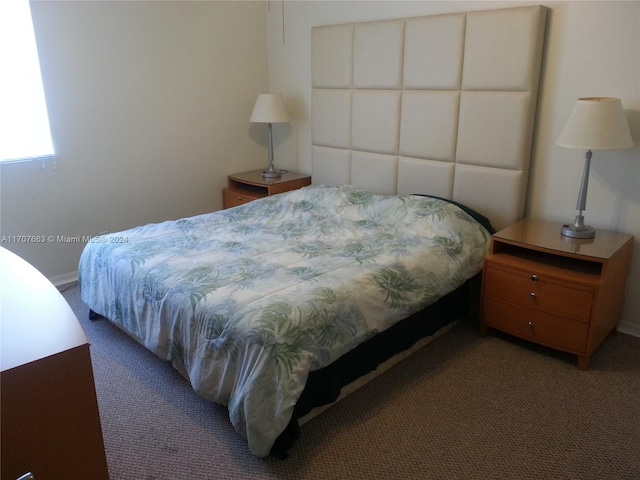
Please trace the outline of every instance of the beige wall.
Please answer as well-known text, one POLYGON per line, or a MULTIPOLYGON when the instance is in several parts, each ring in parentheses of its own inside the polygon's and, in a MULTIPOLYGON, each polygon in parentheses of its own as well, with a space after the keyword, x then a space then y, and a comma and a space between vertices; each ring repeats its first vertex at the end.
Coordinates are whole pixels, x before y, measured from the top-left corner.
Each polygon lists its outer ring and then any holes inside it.
MULTIPOLYGON (((35 163, 8 164, 0 167, 0 236, 21 235, 86 236, 221 209, 221 192, 228 173, 266 166, 266 132, 250 126, 249 118, 256 96, 267 89, 267 72, 265 18, 266 5, 262 2, 203 2, 37 1, 31 3, 56 154, 56 165, 35 163)), ((74 277, 83 244, 48 243, 44 244, 1 244, 22 256, 55 281, 74 277)))
POLYGON ((612 96, 622 98, 636 146, 630 150, 620 151, 595 152, 592 164, 585 221, 593 227, 621 231, 635 236, 636 241, 623 316, 622 328, 640 335, 640 153, 640 2, 554 2, 502 2, 342 1, 336 2, 304 1, 284 3, 284 44, 281 2, 272 2, 267 15, 269 86, 271 91, 284 93, 294 118, 291 127, 294 133, 274 131, 279 158, 298 158, 300 171, 311 172, 310 105, 310 30, 312 26, 497 8, 542 3, 550 7, 545 64, 541 86, 539 116, 528 201, 528 216, 570 223, 576 214, 575 208, 584 160, 584 151, 560 148, 554 144, 579 96, 612 96))
MULTIPOLYGON (((540 2, 305 1, 267 2, 33 2, 33 9, 57 155, 57 168, 31 163, 0 166, 0 235, 88 235, 221 209, 220 193, 227 173, 262 167, 265 162, 265 132, 247 121, 257 94, 267 89, 284 95, 292 115, 292 124, 273 126, 277 166, 311 172, 310 135, 310 32, 311 26, 532 4, 540 2)), ((554 144, 578 96, 611 95, 622 98, 636 146, 626 151, 594 153, 585 219, 593 226, 634 234, 636 241, 622 325, 640 335, 640 25, 640 2, 548 2, 551 10, 528 207, 529 216, 567 222, 573 219, 583 162, 583 152, 560 148, 554 144)), ((73 277, 83 244, 10 245, 51 279, 73 277)))

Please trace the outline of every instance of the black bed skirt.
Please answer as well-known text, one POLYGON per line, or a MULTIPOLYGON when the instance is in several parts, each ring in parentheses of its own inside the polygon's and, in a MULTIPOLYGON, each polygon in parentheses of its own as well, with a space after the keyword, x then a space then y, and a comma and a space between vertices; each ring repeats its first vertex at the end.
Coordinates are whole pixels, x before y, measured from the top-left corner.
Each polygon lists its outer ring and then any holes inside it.
POLYGON ((421 339, 432 335, 453 321, 468 318, 476 308, 476 294, 479 288, 479 277, 474 277, 456 290, 448 294, 427 308, 401 321, 355 348, 324 368, 310 372, 306 385, 296 405, 290 423, 276 441, 270 453, 280 458, 287 458, 287 452, 299 434, 298 420, 308 414, 315 408, 330 404, 337 400, 343 387, 374 370, 380 365, 395 355, 409 349, 421 339))

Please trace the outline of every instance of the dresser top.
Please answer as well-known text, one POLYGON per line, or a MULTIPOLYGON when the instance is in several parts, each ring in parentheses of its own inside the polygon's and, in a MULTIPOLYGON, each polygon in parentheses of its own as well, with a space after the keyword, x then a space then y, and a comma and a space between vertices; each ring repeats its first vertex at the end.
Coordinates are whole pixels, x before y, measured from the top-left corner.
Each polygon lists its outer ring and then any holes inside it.
POLYGON ((493 238, 507 243, 523 245, 542 250, 549 250, 568 254, 606 259, 610 258, 622 247, 633 238, 631 235, 596 229, 595 238, 585 239, 567 237, 561 234, 563 224, 535 219, 525 219, 496 233, 493 238))
POLYGON ((0 367, 2 372, 19 366, 87 344, 87 339, 73 311, 61 294, 37 269, 15 254, 0 246, 0 304, 2 328, 0 358, 0 367))

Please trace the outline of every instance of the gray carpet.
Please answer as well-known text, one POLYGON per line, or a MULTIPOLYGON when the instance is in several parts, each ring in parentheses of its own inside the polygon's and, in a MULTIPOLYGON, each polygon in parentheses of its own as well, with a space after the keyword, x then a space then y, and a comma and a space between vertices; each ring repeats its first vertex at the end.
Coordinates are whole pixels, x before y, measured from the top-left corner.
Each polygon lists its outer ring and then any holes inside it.
POLYGON ((197 396, 178 373, 105 320, 89 322, 87 308, 80 300, 77 285, 63 292, 89 337, 107 459, 112 480, 264 479, 640 479, 640 338, 618 333, 609 337, 592 359, 589 371, 577 371, 574 357, 521 342, 495 333, 483 338, 470 323, 460 325, 302 427, 302 434, 285 461, 252 457, 243 438, 231 426, 225 408, 210 403, 197 396))

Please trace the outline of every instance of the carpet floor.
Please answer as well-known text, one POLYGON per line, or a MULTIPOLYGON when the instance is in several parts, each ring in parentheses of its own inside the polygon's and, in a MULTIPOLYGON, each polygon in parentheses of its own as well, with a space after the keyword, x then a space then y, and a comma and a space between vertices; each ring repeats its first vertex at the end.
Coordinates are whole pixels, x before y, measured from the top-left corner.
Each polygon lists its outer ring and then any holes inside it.
POLYGON ((592 358, 589 371, 577 370, 574 357, 493 333, 481 338, 471 323, 459 325, 303 426, 287 460, 257 458, 249 453, 245 439, 232 428, 225 408, 200 398, 176 371, 105 320, 88 321, 88 309, 81 300, 77 286, 70 286, 62 293, 80 320, 89 340, 107 459, 111 480, 306 479, 523 479, 640 480, 640 338, 618 333, 611 335, 592 358))

